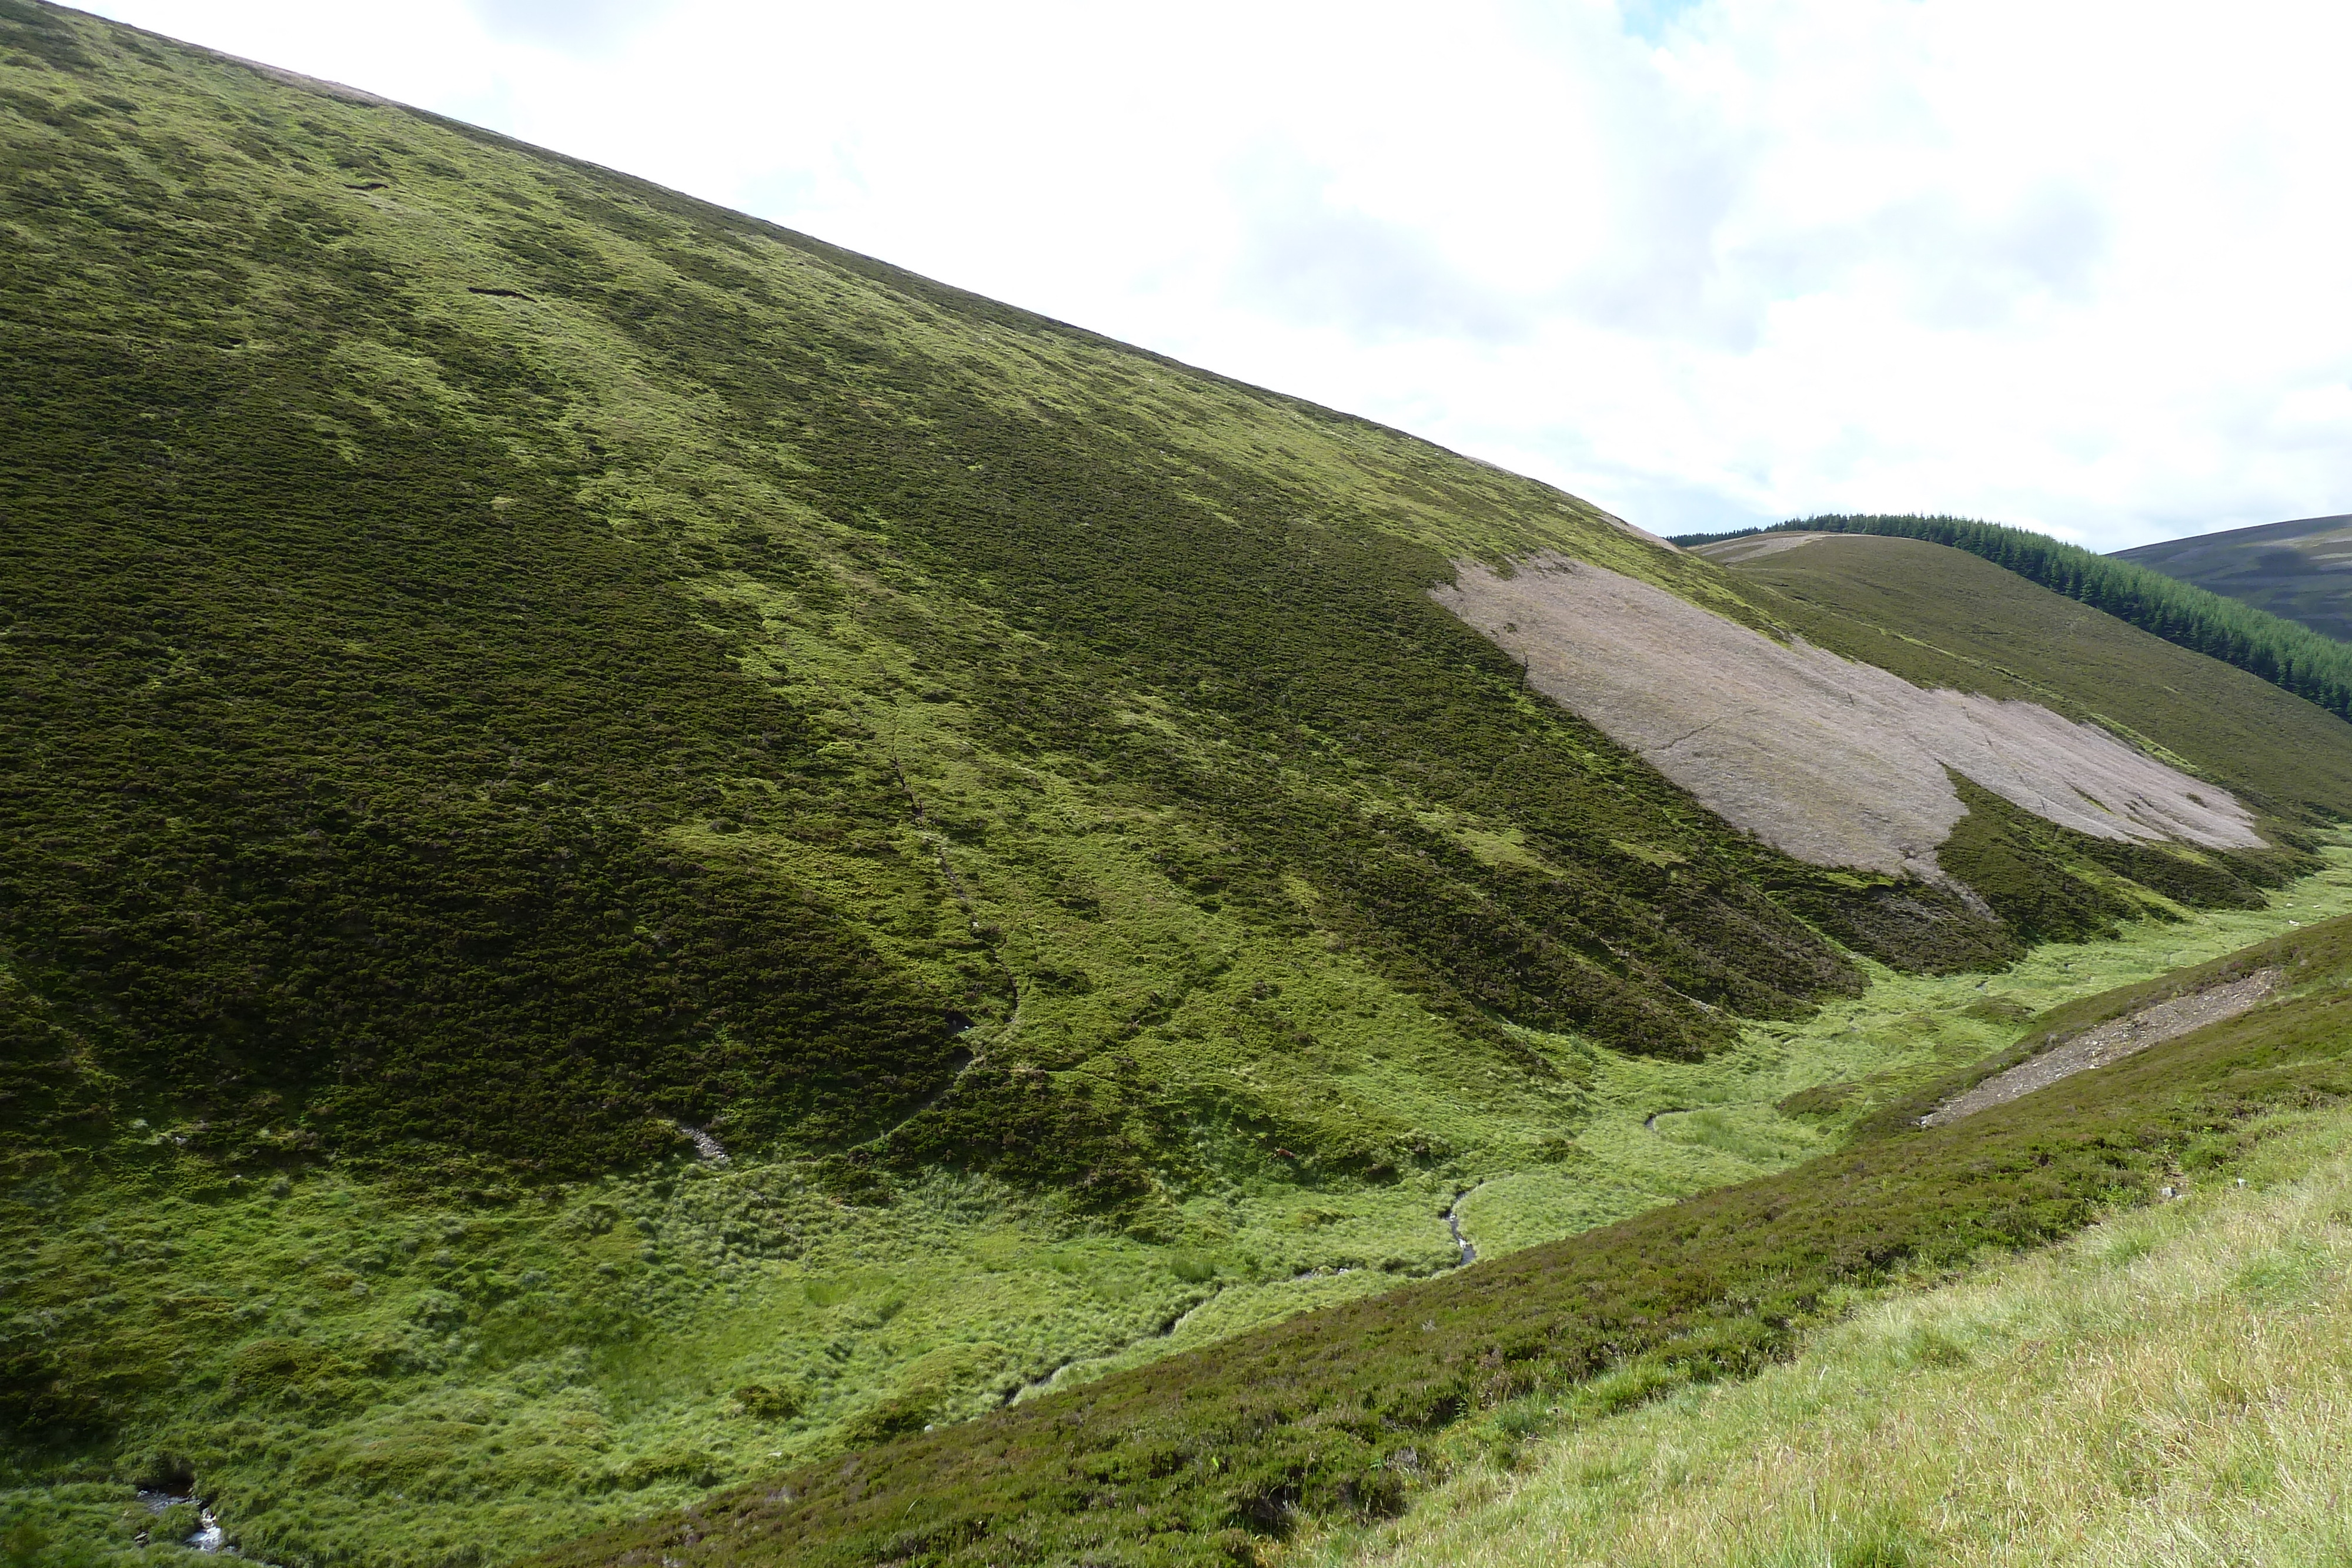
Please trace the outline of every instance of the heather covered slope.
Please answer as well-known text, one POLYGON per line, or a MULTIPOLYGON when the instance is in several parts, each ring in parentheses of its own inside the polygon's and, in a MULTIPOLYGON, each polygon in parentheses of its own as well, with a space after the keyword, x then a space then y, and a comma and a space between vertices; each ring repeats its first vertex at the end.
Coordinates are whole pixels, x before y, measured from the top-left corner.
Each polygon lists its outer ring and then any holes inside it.
POLYGON ((2352 517, 2340 515, 2256 526, 2164 541, 2115 552, 2116 559, 2147 568, 2298 622, 2339 641, 2352 641, 2352 517))
POLYGON ((1725 579, 1559 495, 1363 423, 1205 376, 607 173, 48 8, 0 9, 0 335, 6 336, 0 879, 8 1253, 0 1360, 9 1474, 29 1485, 192 1469, 269 1551, 428 1561, 467 1541, 496 1554, 683 1498, 762 1465, 974 1412, 1072 1365, 1132 1353, 1198 1307, 1217 1333, 1459 1260, 1440 1211, 1490 1176, 1525 1175, 1526 1205, 1488 1200, 1496 1231, 1550 1234, 1724 1179, 1710 1152, 1661 1145, 1584 1192, 1559 1183, 1595 1061, 1686 1061, 1863 983, 1830 931, 1901 965, 1938 952, 1877 913, 1888 883, 1822 873, 1740 838, 1604 737, 1525 693, 1508 659, 1425 597, 1457 556, 1570 549, 1744 613, 1725 579), (730 1163, 698 1164, 680 1124, 716 1139, 730 1163))
MULTIPOLYGON (((2008 1014, 1958 995, 2043 935, 2132 923, 2127 962, 2321 913, 2264 891, 2318 866, 2336 796, 2296 784, 2288 742, 2173 743, 2176 766, 2247 791, 2270 849, 2083 864, 2099 896, 2071 924, 1991 916, 1948 889, 1801 862, 1734 831, 1628 749, 1528 688, 1508 654, 1431 599, 1462 562, 1572 557, 1768 632, 1792 622, 1772 593, 1549 490, 1366 423, 1206 375, 600 170, 24 0, 0 2, 0 1484, 34 1494, 191 1474, 273 1559, 491 1560, 1455 1266, 1461 1230, 1494 1257, 1807 1158, 1831 1135, 1779 1100, 1834 1084, 1858 1107, 1996 1046, 2008 1014)), ((2337 872, 2289 896, 2343 903, 2337 872)))
MULTIPOLYGON (((102 1142, 135 1111, 190 1113, 216 1153, 465 1161, 574 1176, 675 1144, 674 1121, 839 1149, 905 1123, 884 1152, 1139 1201, 1202 1113, 1186 1040, 1222 1037, 1276 1071, 1314 1029, 1272 996, 1245 956, 1276 952, 1396 999, 1442 1059, 1544 1078, 1499 1025, 1564 1030, 1633 1052, 1691 1056, 1860 983, 1847 948, 1899 967, 1944 965, 1992 941, 1966 907, 1888 900, 1894 879, 1822 874, 1733 833, 1627 751, 1525 689, 1505 654, 1429 601, 1454 565, 1560 551, 1766 629, 1788 618, 1769 599, 1560 495, 1371 425, 1202 375, 600 171, 46 8, 15 5, 6 17, 9 604, 7 935, 21 1040, 5 1120, 33 1147, 102 1142)), ((2048 700, 2118 718, 2287 831, 2344 810, 2326 764, 2349 734, 2317 715, 2182 736, 2061 679, 2048 700)), ((1320 1086, 1270 1084, 1220 1110, 1338 1169, 1396 1169, 1429 1141, 1412 1115, 1327 1117, 1320 1086)))
MULTIPOLYGON (((646 1153, 666 1119, 844 1145, 931 1106, 905 1139, 911 1157, 951 1154, 1008 1116, 1038 1129, 983 1160, 1132 1198, 1144 1180, 1123 1119, 976 1047, 1012 1028, 1048 1075, 1098 1059, 1107 1098, 1184 1022, 1256 943, 1309 941, 1482 1058, 1517 1061, 1486 1019, 1578 1029, 1635 1050, 1690 1053, 1729 1037, 1722 1009, 1776 1015, 1855 983, 1853 967, 1765 887, 1837 910, 1863 901, 1728 834, 1636 761, 1524 693, 1501 654, 1425 601, 1453 554, 1568 548, 1737 607, 1713 574, 1557 495, 1381 430, 1204 377, 652 190, 392 109, 324 96, 128 34, 19 6, 8 25, 9 642, 9 946, 38 1047, 9 1119, 39 1140, 100 1138, 130 1110, 186 1105, 225 1155, 275 1138, 387 1157, 471 1148, 557 1176, 646 1153)), ((1302 1155, 1372 1166, 1408 1156, 1413 1128, 1265 1106, 1302 1155)))

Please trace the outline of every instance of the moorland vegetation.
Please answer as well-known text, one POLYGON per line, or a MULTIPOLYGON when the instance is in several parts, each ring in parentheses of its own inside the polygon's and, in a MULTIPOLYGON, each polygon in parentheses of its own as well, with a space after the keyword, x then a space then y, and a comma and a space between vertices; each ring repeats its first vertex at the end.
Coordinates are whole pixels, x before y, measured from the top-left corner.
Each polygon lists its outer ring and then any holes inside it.
POLYGON ((1716 1191, 1482 1267, 1257 1331, 1219 1349, 1117 1375, 1069 1395, 722 1494, 677 1518, 595 1537, 542 1559, 561 1564, 637 1561, 688 1550, 695 1563, 1055 1562, 1083 1559, 1181 1563, 1253 1559, 1255 1537, 1283 1537, 1303 1518, 1370 1520, 1401 1511, 1438 1464, 1437 1442, 1473 1431, 1507 1447, 1558 1423, 1586 1422, 1685 1386, 1752 1374, 1790 1354, 1811 1327, 1852 1309, 1859 1293, 2073 1234, 2108 1212, 2150 1201, 2184 1167, 2209 1177, 2244 1157, 2269 1114, 2339 1102, 2351 1092, 2352 919, 2337 919, 2222 958, 2048 1011, 2011 1051, 1878 1108, 1846 1146, 1784 1174, 1716 1191), (2274 966, 2289 977, 2287 998, 1951 1124, 1921 1127, 1922 1113, 2011 1061, 2150 1002, 2274 966))
POLYGON ((1801 1356, 1746 1384, 1690 1385, 1622 1415, 1531 1402, 1496 1411, 1481 1449, 1463 1451, 1454 1477, 1394 1524, 1330 1531, 1289 1559, 1317 1564, 1607 1564, 1636 1568, 1704 1563, 1743 1568, 1827 1563, 2097 1565, 2212 1561, 2305 1566, 2340 1560, 2347 1546, 2339 1496, 2347 1364, 2346 1263, 2352 1255, 2352 1117, 2336 1104, 2276 1113, 2247 1124, 2244 1157, 2176 1173, 2164 1201, 2116 1211, 2059 1247, 1956 1272, 1920 1270, 1810 1338, 1801 1356))
MULTIPOLYGON (((633 180, 461 125, 27 0, 0 5, 0 1527, 67 1552, 131 1550, 130 1484, 197 1481, 248 1550, 280 1562, 500 1563, 591 1530, 632 1551, 721 1488, 737 1553, 1251 1557, 1316 1510, 1371 1514, 1416 1495, 1418 1453, 1495 1398, 1617 1366, 1643 1380, 1748 1368, 1791 1347, 1804 1314, 1900 1258, 2040 1239, 2145 1186, 2174 1144, 2274 1094, 2332 1092, 2333 1056, 2279 1078, 2232 1057, 2126 1135, 2092 1118, 2017 1129, 1980 1173, 1949 1140, 1835 1152, 1880 1110, 2010 1042, 2046 1006, 2346 912, 2352 728, 2280 688, 2132 631, 2102 659, 2020 635, 2005 654, 1901 630, 1908 607, 1799 592, 1654 542, 1580 500, 1366 422, 1223 380, 633 180), (1976 800, 1944 856, 1962 887, 1801 863, 1726 825, 1629 750, 1529 689, 1519 666, 1430 597, 1470 559, 1498 568, 1549 551, 1610 568, 1766 633, 1843 643, 1906 678, 2052 705, 2247 801, 2266 843, 2250 852, 2095 839, 1976 800)), ((2027 632, 2063 601, 2004 572, 1987 635, 2027 632)))

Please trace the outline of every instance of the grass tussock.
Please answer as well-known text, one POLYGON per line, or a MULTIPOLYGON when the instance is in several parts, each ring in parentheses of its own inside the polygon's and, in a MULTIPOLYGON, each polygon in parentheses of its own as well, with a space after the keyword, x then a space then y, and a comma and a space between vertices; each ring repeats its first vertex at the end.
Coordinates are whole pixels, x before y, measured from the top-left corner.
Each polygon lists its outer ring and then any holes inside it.
POLYGON ((1795 1568, 1824 1563, 2141 1568, 2241 1563, 2292 1568, 2343 1562, 2352 1544, 2345 1482, 2352 1452, 2352 1114, 2336 1110, 2285 1117, 2255 1130, 2262 1143, 2236 1173, 2178 1177, 2180 1200, 2117 1215, 2062 1246, 1926 1291, 1903 1290, 1812 1337, 1801 1357, 1740 1385, 1681 1388, 1634 1412, 1578 1421, 1554 1406, 1522 1420, 1577 1428, 1516 1452, 1516 1468, 1475 1467, 1397 1526, 1301 1544, 1287 1563, 1384 1565, 1795 1568))

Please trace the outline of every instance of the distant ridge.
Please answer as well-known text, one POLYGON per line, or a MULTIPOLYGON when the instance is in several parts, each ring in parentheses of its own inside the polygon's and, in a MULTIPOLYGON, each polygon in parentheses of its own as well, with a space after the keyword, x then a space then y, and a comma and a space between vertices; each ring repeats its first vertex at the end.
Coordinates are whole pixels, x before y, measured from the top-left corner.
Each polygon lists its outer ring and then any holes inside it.
POLYGON ((2352 641, 2352 514, 2340 514, 2219 531, 2116 551, 2112 557, 2239 601, 2341 641, 2352 641))
POLYGON ((2302 622, 2153 567, 2137 551, 2105 557, 2030 530, 1953 517, 1906 516, 1826 516, 1720 533, 1674 536, 1669 542, 1686 548, 1770 532, 1845 532, 1916 538, 1961 549, 2175 643, 2246 670, 2344 718, 2352 719, 2352 647, 2302 622))

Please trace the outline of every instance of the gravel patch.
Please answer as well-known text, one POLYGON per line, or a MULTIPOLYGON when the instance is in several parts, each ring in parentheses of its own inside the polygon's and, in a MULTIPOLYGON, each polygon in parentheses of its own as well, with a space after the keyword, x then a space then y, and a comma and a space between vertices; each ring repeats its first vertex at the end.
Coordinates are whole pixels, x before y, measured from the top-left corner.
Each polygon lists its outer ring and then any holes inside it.
POLYGON ((728 1153, 715 1137, 707 1132, 674 1121, 671 1125, 694 1145, 698 1159, 708 1164, 723 1165, 730 1163, 728 1153))
POLYGON ((1699 547, 1693 552, 1725 564, 1735 564, 1786 551, 1831 536, 1821 533, 1785 533, 1751 536, 1744 538, 1699 547))
POLYGON ((2248 1010, 2273 995, 2282 984, 2283 970, 2266 967, 2242 980, 2200 990, 2097 1026, 2058 1047, 1990 1078, 1920 1119, 1921 1126, 1942 1125, 2014 1099, 2074 1074, 2100 1067, 2248 1010))

